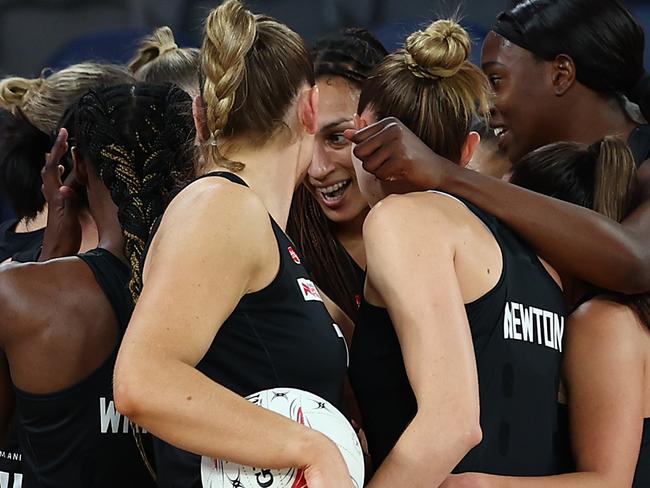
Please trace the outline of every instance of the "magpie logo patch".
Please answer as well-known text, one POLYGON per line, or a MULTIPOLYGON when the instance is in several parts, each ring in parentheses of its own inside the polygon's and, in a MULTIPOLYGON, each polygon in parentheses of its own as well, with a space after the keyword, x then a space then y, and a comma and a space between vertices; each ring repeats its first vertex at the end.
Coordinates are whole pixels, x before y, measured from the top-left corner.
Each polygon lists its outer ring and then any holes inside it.
POLYGON ((323 301, 316 287, 312 281, 307 279, 302 278, 298 278, 297 281, 299 287, 305 301, 323 301))

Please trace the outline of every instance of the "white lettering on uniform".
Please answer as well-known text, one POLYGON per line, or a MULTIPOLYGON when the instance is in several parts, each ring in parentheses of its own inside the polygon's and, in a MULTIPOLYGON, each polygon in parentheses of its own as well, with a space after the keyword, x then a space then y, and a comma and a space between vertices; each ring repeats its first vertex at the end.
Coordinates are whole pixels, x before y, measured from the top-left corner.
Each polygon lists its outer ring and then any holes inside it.
MULTIPOLYGON (((117 433, 119 429, 119 426, 122 416, 115 408, 114 401, 112 400, 108 402, 108 407, 106 404, 106 398, 102 397, 99 399, 100 407, 100 419, 101 433, 108 433, 108 428, 110 423, 111 433, 117 433)), ((128 433, 128 422, 124 422, 123 433, 128 433)))
POLYGON ((513 340, 538 344, 561 352, 564 329, 564 317, 553 312, 513 302, 507 302, 504 307, 503 330, 503 337, 507 340, 513 340))
POLYGON ((514 331, 513 338, 516 340, 522 340, 522 335, 520 331, 516 328, 521 325, 521 321, 519 317, 516 312, 520 312, 520 304, 516 303, 512 303, 513 328, 513 333, 514 331))
POLYGON ((23 475, 19 473, 14 473, 12 486, 10 487, 9 482, 9 473, 0 471, 0 488, 18 488, 22 488, 22 479, 23 475))
POLYGON ((529 342, 533 342, 533 323, 532 318, 533 312, 532 307, 523 307, 523 312, 521 317, 522 321, 523 340, 529 342))
POLYGON ((509 302, 507 302, 505 306, 504 315, 504 323, 503 327, 504 333, 504 339, 509 339, 513 337, 512 328, 512 315, 510 309, 509 302))

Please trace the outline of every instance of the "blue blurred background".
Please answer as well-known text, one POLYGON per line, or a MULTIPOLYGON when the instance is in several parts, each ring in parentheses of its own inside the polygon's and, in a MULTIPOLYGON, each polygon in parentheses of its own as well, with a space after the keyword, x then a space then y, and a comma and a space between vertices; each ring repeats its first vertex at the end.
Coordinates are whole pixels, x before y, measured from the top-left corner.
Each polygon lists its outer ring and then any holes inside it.
MULTIPOLYGON (((168 25, 174 30, 179 46, 199 46, 202 22, 209 10, 218 4, 219 0, 0 0, 0 76, 15 75, 30 77, 36 76, 46 67, 54 69, 85 60, 125 62, 131 58, 141 38, 157 26, 168 25)), ((373 31, 390 51, 400 45, 406 35, 436 17, 447 16, 459 11, 465 25, 477 41, 472 60, 478 61, 481 42, 499 12, 516 2, 509 0, 374 0, 247 0, 247 4, 252 10, 267 13, 286 23, 299 33, 310 43, 323 36, 347 26, 364 26, 373 31)), ((625 2, 650 34, 650 0, 626 0, 625 2)), ((646 65, 650 70, 650 35, 647 35, 646 65)), ((0 222, 8 212, 0 194, 0 222)))

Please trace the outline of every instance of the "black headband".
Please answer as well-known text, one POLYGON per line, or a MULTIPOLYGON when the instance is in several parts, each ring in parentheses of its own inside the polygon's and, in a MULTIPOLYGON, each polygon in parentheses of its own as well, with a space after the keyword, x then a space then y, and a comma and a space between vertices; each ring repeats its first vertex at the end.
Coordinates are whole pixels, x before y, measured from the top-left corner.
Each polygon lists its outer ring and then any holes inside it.
POLYGON ((538 56, 544 58, 541 50, 536 48, 533 42, 525 37, 523 33, 523 29, 517 23, 507 12, 502 12, 497 16, 497 21, 492 28, 493 31, 502 37, 522 48, 525 49, 538 56))

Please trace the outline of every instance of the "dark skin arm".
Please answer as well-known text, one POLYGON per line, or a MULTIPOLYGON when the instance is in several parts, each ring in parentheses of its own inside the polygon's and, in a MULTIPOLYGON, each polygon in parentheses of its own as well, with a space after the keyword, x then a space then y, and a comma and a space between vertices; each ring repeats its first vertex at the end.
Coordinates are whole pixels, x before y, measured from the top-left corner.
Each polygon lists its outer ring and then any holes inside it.
POLYGON ((465 198, 503 221, 530 243, 541 256, 563 272, 603 288, 630 294, 647 292, 650 288, 650 164, 646 161, 639 170, 640 204, 622 223, 615 222, 590 210, 560 201, 460 167, 435 153, 396 118, 386 118, 359 131, 347 130, 345 136, 356 144, 353 154, 363 162, 364 168, 382 180, 392 181, 403 180, 423 189, 436 188, 465 198))
POLYGON ((43 182, 42 190, 48 206, 48 219, 43 241, 43 245, 38 261, 46 261, 54 258, 75 255, 79 250, 81 239, 81 227, 79 219, 80 201, 73 176, 69 175, 64 183, 61 179, 63 168, 59 163, 68 150, 67 133, 66 129, 61 129, 51 150, 46 156, 46 162, 41 173, 43 182))
POLYGON ((8 365, 4 352, 5 351, 0 350, 0 449, 5 449, 7 445, 10 420, 12 416, 14 408, 14 395, 13 388, 8 365))

